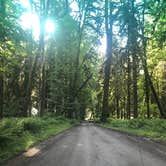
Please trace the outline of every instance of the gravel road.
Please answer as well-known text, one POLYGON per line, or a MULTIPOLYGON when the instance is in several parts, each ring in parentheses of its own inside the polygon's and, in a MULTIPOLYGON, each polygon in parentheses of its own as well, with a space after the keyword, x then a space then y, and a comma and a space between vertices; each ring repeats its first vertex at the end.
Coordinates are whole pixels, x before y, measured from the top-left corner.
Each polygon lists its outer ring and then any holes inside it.
POLYGON ((38 146, 31 149, 27 152, 15 158, 8 161, 4 166, 166 166, 166 147, 143 139, 138 137, 132 136, 100 127, 92 124, 84 123, 81 125, 73 128, 57 136, 53 137, 42 143, 38 146))

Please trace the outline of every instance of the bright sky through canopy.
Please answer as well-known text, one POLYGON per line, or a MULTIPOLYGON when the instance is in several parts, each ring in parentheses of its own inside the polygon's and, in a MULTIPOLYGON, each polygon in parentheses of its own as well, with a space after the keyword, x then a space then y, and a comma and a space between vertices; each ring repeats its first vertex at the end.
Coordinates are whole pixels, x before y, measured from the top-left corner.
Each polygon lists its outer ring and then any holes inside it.
MULTIPOLYGON (((20 2, 22 5, 27 11, 23 13, 20 19, 21 19, 21 26, 25 29, 31 29, 32 27, 33 35, 36 41, 39 37, 40 31, 40 26, 39 17, 38 15, 34 13, 32 14, 30 11, 30 5, 28 0, 20 0, 20 2)), ((51 19, 47 19, 49 20, 46 20, 45 29, 46 33, 49 34, 54 32, 55 30, 55 24, 51 19)))
MULTIPOLYGON (((33 35, 36 41, 37 40, 38 40, 40 32, 40 27, 39 16, 35 13, 32 14, 30 10, 30 7, 29 0, 20 0, 20 2, 22 5, 27 11, 22 14, 21 19, 21 26, 25 29, 30 29, 32 28, 33 35)), ((50 19, 48 19, 47 21, 46 19, 45 30, 47 34, 52 34, 55 30, 56 27, 55 22, 50 19)), ((100 40, 101 44, 98 49, 100 53, 102 53, 104 56, 106 49, 106 38, 105 36, 100 40)), ((77 12, 79 10, 76 2, 72 2, 70 5, 71 8, 73 12, 77 12)), ((117 27, 114 27, 114 31, 116 30, 117 32, 117 27)))
POLYGON ((49 33, 53 33, 55 30, 55 23, 51 20, 47 20, 45 26, 46 32, 49 33))
POLYGON ((32 14, 28 12, 25 12, 21 17, 21 26, 25 29, 31 29, 32 27, 33 35, 36 41, 38 38, 40 33, 39 18, 37 14, 32 14))

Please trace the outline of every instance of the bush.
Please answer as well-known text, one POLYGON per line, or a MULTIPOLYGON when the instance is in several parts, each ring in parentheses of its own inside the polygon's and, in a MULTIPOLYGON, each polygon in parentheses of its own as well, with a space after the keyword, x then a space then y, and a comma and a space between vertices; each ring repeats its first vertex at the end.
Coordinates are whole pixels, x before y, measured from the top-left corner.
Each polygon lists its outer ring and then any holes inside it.
POLYGON ((119 121, 111 121, 111 125, 114 127, 122 127, 124 125, 119 121))
POLYGON ((120 120, 110 119, 108 123, 113 127, 119 128, 123 128, 140 129, 149 131, 160 132, 161 132, 165 133, 166 129, 166 120, 158 119, 138 119, 124 120, 120 120))
POLYGON ((59 121, 55 118, 48 118, 47 120, 47 124, 59 124, 59 121))
POLYGON ((58 120, 61 121, 66 121, 66 118, 62 116, 59 116, 55 118, 58 120))
POLYGON ((4 119, 0 121, 0 163, 14 154, 18 154, 20 152, 24 151, 31 146, 36 143, 49 137, 50 136, 62 131, 73 125, 70 124, 70 120, 66 119, 62 117, 57 117, 53 115, 49 114, 50 115, 45 115, 44 117, 24 118, 4 118, 4 119))
POLYGON ((5 135, 0 135, 0 149, 5 148, 8 146, 9 146, 9 142, 13 141, 12 137, 5 135))
POLYGON ((165 132, 166 130, 166 120, 162 120, 161 127, 165 132))
POLYGON ((6 130, 4 129, 12 128, 14 126, 13 123, 14 121, 11 119, 4 119, 1 125, 1 130, 6 130))
POLYGON ((40 131, 42 127, 42 125, 39 121, 35 120, 37 121, 31 120, 29 121, 25 121, 23 127, 25 131, 30 131, 28 132, 36 133, 40 132, 40 131))
POLYGON ((146 121, 142 119, 133 119, 129 121, 128 126, 128 127, 136 129, 134 128, 142 128, 146 126, 146 121))
POLYGON ((73 120, 70 120, 70 124, 77 124, 78 122, 79 121, 75 119, 71 119, 73 120))

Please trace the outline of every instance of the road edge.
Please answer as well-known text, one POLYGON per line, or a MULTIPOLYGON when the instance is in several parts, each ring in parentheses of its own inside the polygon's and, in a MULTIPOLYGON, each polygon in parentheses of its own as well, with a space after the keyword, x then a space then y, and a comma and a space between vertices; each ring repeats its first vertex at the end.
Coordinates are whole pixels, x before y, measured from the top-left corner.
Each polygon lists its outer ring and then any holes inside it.
POLYGON ((132 141, 137 143, 139 146, 139 144, 144 143, 146 145, 145 148, 147 150, 150 152, 152 152, 152 151, 156 154, 161 157, 165 160, 166 160, 166 145, 159 142, 157 142, 153 140, 152 140, 149 138, 143 136, 137 135, 123 131, 114 129, 100 125, 101 124, 97 124, 95 123, 94 125, 103 129, 105 129, 105 130, 114 132, 119 133, 126 136, 126 137, 132 141))
POLYGON ((39 149, 41 150, 39 151, 42 151, 47 148, 48 148, 55 142, 52 142, 56 140, 57 141, 59 140, 66 134, 71 130, 78 126, 80 126, 80 124, 76 124, 72 126, 59 132, 54 135, 49 136, 48 138, 42 141, 35 144, 31 147, 29 148, 25 151, 23 151, 18 154, 12 156, 5 160, 1 162, 0 163, 3 166, 4 164, 4 166, 13 161, 18 160, 24 160, 26 158, 28 160, 34 157, 35 157, 41 153, 39 152, 38 152, 32 157, 25 157, 24 153, 25 154, 28 150, 29 151, 34 148, 39 149))

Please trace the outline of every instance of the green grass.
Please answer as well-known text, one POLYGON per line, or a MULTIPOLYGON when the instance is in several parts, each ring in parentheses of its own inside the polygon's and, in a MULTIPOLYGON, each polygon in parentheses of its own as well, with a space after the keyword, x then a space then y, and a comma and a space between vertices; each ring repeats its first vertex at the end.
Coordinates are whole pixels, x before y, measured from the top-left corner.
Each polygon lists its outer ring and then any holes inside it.
POLYGON ((101 125, 104 127, 110 128, 121 131, 136 135, 141 136, 143 136, 151 139, 152 140, 161 142, 166 143, 166 120, 158 119, 153 119, 149 120, 145 119, 141 119, 123 120, 115 120, 111 119, 106 123, 101 125))
POLYGON ((77 123, 77 121, 73 120, 66 119, 62 117, 46 116, 45 116, 41 118, 36 117, 34 118, 7 118, 0 121, 0 163, 7 159, 24 151, 36 144, 48 138, 49 137, 54 135, 71 127, 77 123))

